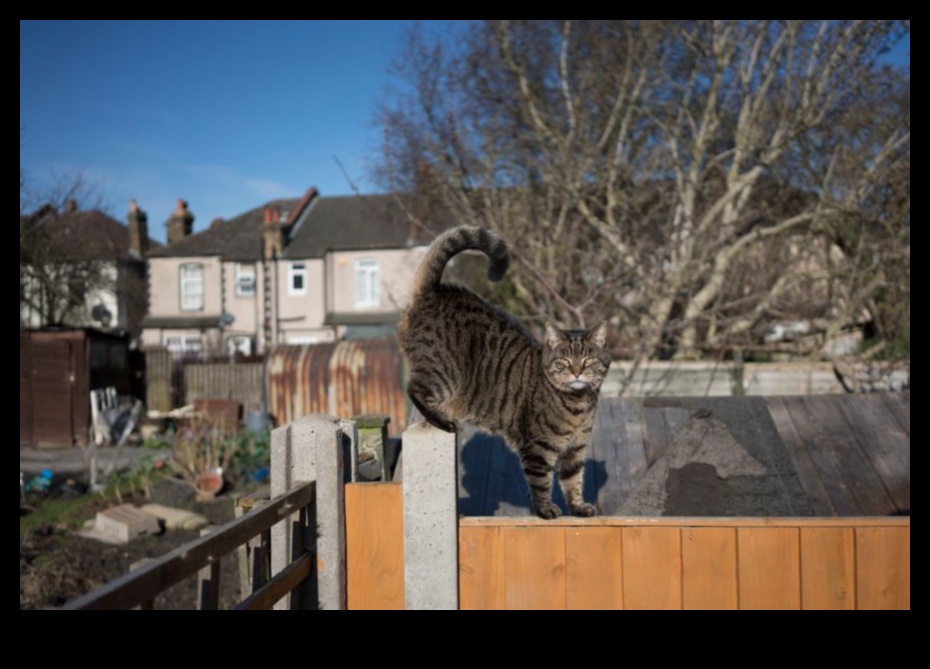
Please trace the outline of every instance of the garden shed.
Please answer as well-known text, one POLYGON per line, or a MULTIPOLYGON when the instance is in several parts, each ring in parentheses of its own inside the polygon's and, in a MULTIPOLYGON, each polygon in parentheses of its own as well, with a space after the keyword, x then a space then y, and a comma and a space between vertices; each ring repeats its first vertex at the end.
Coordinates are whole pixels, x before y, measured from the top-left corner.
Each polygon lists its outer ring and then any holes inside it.
POLYGON ((82 444, 87 441, 91 422, 89 390, 111 386, 115 387, 119 395, 131 395, 133 374, 130 362, 129 335, 124 333, 112 333, 90 328, 60 328, 37 330, 20 330, 20 445, 41 448, 59 448, 82 444))

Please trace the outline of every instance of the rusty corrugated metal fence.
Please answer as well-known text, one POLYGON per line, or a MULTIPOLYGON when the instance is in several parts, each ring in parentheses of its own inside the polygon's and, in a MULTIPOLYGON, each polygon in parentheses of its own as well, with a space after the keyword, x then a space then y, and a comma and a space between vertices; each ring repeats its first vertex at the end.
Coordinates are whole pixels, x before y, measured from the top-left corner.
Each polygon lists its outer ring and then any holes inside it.
POLYGON ((404 391, 403 362, 397 343, 392 339, 373 339, 301 346, 281 346, 269 355, 268 366, 269 394, 269 411, 279 426, 310 413, 327 413, 334 416, 347 417, 370 413, 379 413, 391 416, 390 433, 397 433, 406 428, 407 399, 404 391))

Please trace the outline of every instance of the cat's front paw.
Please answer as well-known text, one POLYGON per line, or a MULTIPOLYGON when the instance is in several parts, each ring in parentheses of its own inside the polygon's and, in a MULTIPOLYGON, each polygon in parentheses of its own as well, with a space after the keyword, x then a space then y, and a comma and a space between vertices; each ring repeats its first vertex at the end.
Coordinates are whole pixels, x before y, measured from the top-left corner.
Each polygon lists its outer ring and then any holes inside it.
POLYGON ((553 519, 558 518, 561 514, 561 510, 556 504, 550 503, 545 503, 538 505, 534 505, 536 514, 539 517, 545 519, 553 519))
POLYGON ((596 515, 596 509, 594 505, 587 503, 580 504, 571 506, 571 511, 572 515, 582 517, 590 517, 596 515))

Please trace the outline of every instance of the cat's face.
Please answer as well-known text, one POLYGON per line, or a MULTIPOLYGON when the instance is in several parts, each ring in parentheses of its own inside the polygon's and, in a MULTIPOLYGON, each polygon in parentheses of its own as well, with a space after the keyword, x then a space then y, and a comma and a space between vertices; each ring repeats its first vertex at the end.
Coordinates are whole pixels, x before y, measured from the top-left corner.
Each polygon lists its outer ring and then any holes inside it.
POLYGON ((544 340, 543 359, 544 370, 551 383, 558 389, 565 392, 583 392, 588 390, 599 391, 609 368, 611 357, 605 348, 606 342, 606 322, 602 322, 589 330, 562 330, 547 321, 544 340))

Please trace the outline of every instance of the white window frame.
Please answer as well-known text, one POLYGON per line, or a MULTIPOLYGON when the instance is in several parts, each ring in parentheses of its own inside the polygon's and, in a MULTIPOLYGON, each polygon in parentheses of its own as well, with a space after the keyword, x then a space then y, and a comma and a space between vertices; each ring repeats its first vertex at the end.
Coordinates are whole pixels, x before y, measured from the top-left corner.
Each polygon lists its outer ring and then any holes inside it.
POLYGON ((368 308, 380 306, 380 260, 371 258, 363 258, 355 261, 355 308, 368 308))
POLYGON ((256 267, 255 263, 242 263, 236 263, 236 296, 241 297, 254 297, 256 293, 256 267))
POLYGON ((303 296, 307 294, 307 263, 303 261, 290 262, 288 274, 288 294, 291 296, 303 296), (302 287, 296 289, 294 282, 297 277, 301 277, 302 287))
POLYGON ((179 266, 180 308, 181 311, 203 311, 205 299, 204 272, 204 265, 201 263, 186 263, 179 266), (199 270, 199 276, 194 276, 190 275, 192 270, 199 270), (199 302, 197 299, 197 293, 196 289, 199 283, 199 302))

